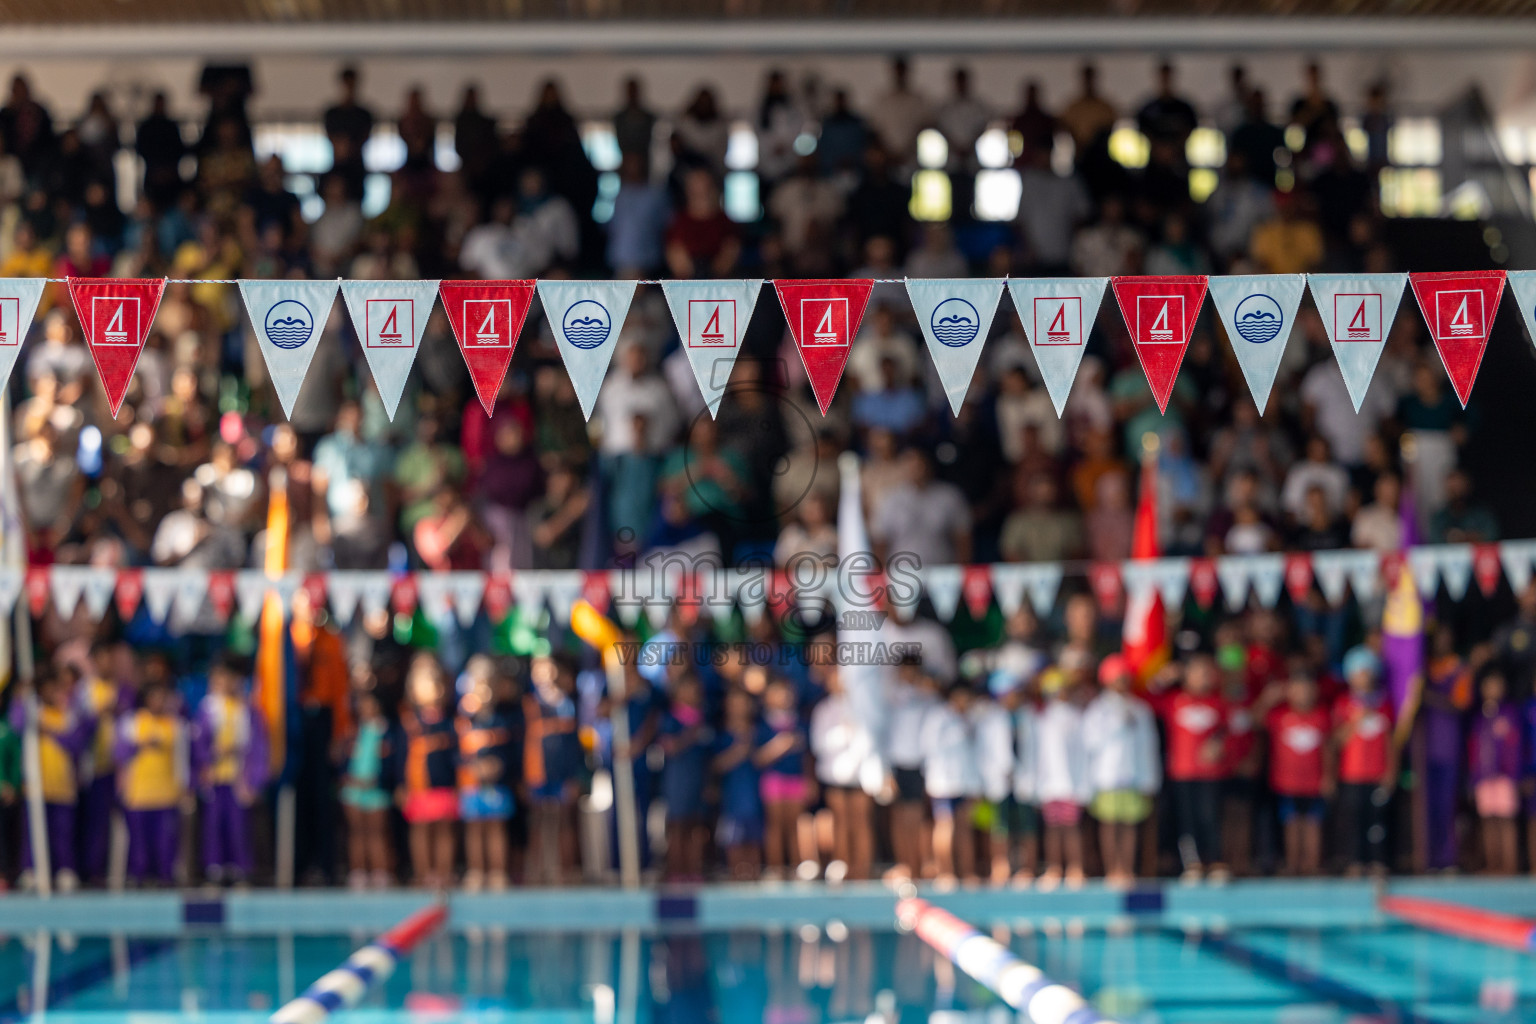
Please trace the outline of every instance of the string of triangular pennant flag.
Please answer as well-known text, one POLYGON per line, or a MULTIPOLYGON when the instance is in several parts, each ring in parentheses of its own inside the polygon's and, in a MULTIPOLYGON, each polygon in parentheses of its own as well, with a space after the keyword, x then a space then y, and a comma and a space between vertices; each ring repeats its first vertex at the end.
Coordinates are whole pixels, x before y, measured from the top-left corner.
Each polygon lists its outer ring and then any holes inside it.
MULTIPOLYGON (((819 406, 825 414, 838 388, 875 284, 904 284, 942 386, 956 415, 968 391, 1004 291, 1010 296, 1057 414, 1062 413, 1107 288, 1112 291, 1159 409, 1170 401, 1193 329, 1209 294, 1255 402, 1266 407, 1304 291, 1310 291, 1356 410, 1363 402, 1406 289, 1409 285, 1455 392, 1464 407, 1471 395, 1506 281, 1536 342, 1536 271, 1479 270, 1466 272, 1026 279, 878 279, 776 280, 772 283, 819 406)), ((482 405, 491 412, 535 295, 539 298, 584 414, 590 418, 638 283, 660 284, 707 408, 716 414, 764 281, 745 279, 688 281, 322 281, 286 280, 195 281, 237 284, 284 413, 290 414, 339 289, 386 410, 393 418, 434 305, 440 299, 482 405)), ((120 408, 169 279, 69 279, 68 291, 114 416, 120 408)), ((7 382, 46 285, 58 278, 0 279, 0 386, 7 382)))
POLYGON ((951 622, 963 605, 979 621, 993 604, 1007 617, 1027 606, 1042 616, 1051 613, 1067 576, 1085 577, 1100 605, 1116 609, 1124 598, 1160 597, 1166 608, 1182 608, 1187 600, 1209 609, 1219 595, 1234 614, 1252 603, 1273 608, 1285 593, 1299 603, 1315 590, 1334 605, 1350 594, 1367 603, 1386 591, 1383 582, 1406 570, 1421 596, 1431 598, 1443 587, 1449 598, 1461 601, 1475 582, 1481 594, 1492 597, 1505 579, 1517 595, 1536 579, 1536 539, 1500 542, 1424 545, 1386 554, 1358 549, 1200 557, 1170 557, 1094 563, 1008 563, 928 566, 861 582, 857 596, 844 593, 833 576, 798 584, 783 572, 766 566, 704 567, 691 572, 674 563, 662 574, 635 568, 588 571, 446 572, 336 571, 269 576, 261 570, 210 570, 187 568, 124 568, 60 565, 0 571, 0 616, 9 612, 24 594, 35 616, 51 607, 66 620, 82 610, 95 622, 113 605, 125 621, 142 612, 174 633, 227 622, 234 613, 254 621, 272 593, 287 612, 301 593, 345 628, 360 615, 423 613, 431 621, 470 627, 481 613, 498 623, 515 607, 524 621, 549 615, 552 626, 565 627, 573 602, 582 597, 632 628, 643 618, 655 629, 663 626, 675 608, 713 619, 739 610, 750 624, 794 609, 887 610, 905 622, 926 598, 936 617, 951 622))

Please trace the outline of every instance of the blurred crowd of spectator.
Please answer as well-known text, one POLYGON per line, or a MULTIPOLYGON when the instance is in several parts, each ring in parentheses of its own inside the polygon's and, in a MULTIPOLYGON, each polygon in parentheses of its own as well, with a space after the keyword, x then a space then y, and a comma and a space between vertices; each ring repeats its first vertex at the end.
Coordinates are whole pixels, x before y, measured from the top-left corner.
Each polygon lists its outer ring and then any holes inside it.
MULTIPOLYGON (((293 569, 599 569, 660 548, 719 553, 729 562, 836 552, 837 453, 860 451, 867 520, 878 554, 911 553, 924 564, 1128 557, 1139 466, 1155 458, 1161 549, 1170 554, 1400 546, 1404 455, 1411 455, 1413 511, 1430 541, 1496 539, 1499 528, 1458 459, 1472 431, 1415 316, 1400 314, 1362 409, 1354 411, 1315 310, 1303 304, 1266 414, 1255 408, 1209 310, 1197 327, 1166 414, 1160 416, 1112 299, 1101 313, 1063 418, 1057 418, 1011 308, 998 316, 963 411, 951 416, 900 285, 878 285, 832 411, 820 416, 771 295, 760 300, 717 420, 709 418, 658 288, 640 287, 591 422, 587 424, 537 304, 491 416, 477 403, 442 312, 433 314, 397 417, 388 419, 341 306, 333 310, 291 419, 282 416, 235 290, 215 279, 299 276, 355 278, 1087 275, 1397 270, 1404 261, 1384 244, 1377 186, 1390 122, 1384 89, 1373 89, 1354 112, 1365 144, 1357 153, 1316 67, 1282 113, 1236 67, 1230 94, 1195 106, 1165 65, 1141 105, 1123 108, 1099 93, 1089 65, 1077 96, 1059 101, 1028 83, 1017 111, 976 96, 962 67, 945 97, 923 95, 896 59, 888 91, 860 110, 842 89, 813 105, 773 72, 755 114, 761 218, 740 224, 721 202, 732 121, 707 86, 672 117, 649 109, 640 82, 628 81, 611 126, 622 156, 618 188, 599 224, 600 179, 557 82, 545 83, 525 117, 494 118, 471 86, 452 122, 457 169, 437 166, 438 121, 414 89, 393 121, 405 152, 382 213, 363 215, 369 175, 362 151, 378 125, 349 69, 321 118, 335 161, 316 186, 324 205, 311 220, 277 156, 257 160, 246 77, 215 78, 195 132, 161 98, 130 132, 99 93, 77 120, 56 119, 18 75, 0 115, 0 274, 12 276, 169 276, 192 281, 169 286, 121 413, 111 418, 62 285, 49 290, 12 384, 11 435, 32 561, 223 568, 266 565, 272 495, 286 497, 286 566, 293 569), (973 217, 978 138, 1006 127, 1024 195, 1015 222, 973 217), (919 134, 933 127, 947 140, 952 213, 946 222, 912 216, 919 134), (1198 125, 1220 128, 1227 154, 1213 191, 1196 201, 1186 145, 1198 125), (1112 155, 1111 132, 1129 115, 1146 143, 1145 166, 1127 167, 1112 155), (142 175, 131 210, 118 207, 122 148, 136 152, 142 175)), ((404 699, 412 729, 448 729, 466 691, 577 735, 574 666, 480 668, 450 686, 484 636, 444 637, 439 662, 411 662, 401 643, 422 637, 383 617, 340 638, 318 609, 299 607, 291 632, 302 680, 300 803, 325 819, 356 720, 373 715, 382 741, 404 699), (376 689, 389 692, 388 714, 353 706, 376 689)), ((684 749, 707 776, 703 734, 742 737, 733 767, 757 744, 772 680, 700 696, 696 679, 635 709, 662 761, 684 749)), ((1322 646, 1307 671, 1334 679, 1346 644, 1342 611, 1298 603, 1288 640, 1262 684, 1280 685, 1283 655, 1322 646)), ((573 789, 556 786, 553 809, 530 824, 552 878, 571 866, 573 789)), ((596 690, 581 705, 584 752, 560 746, 571 779, 604 748, 596 690)), ((669 847, 677 875, 699 874, 702 803, 669 847)), ((925 645, 923 687, 944 688, 958 675, 951 642, 925 645)), ((176 645, 178 670, 195 674, 222 642, 176 645)), ((335 847, 300 850, 300 867, 335 878, 335 847)), ((784 864, 807 802, 774 820, 784 864)), ((1092 695, 1096 657, 1081 657, 1071 692, 1080 704, 1092 695)), ((425 836, 416 874, 441 884, 453 870, 426 859, 436 840, 425 836)), ((50 615, 42 629, 49 650, 83 630, 50 615)), ((781 692, 786 712, 827 706, 781 692)))

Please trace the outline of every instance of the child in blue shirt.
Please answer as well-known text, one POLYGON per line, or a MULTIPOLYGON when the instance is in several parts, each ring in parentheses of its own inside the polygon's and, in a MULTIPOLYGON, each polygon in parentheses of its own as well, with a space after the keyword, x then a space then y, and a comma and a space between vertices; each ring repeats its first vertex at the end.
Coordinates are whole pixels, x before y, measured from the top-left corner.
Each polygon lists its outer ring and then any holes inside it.
POLYGON ((705 820, 704 790, 710 754, 714 744, 714 732, 705 721, 702 684, 691 674, 679 679, 675 685, 671 703, 661 721, 658 744, 665 757, 662 775, 662 792, 667 808, 667 875, 674 880, 702 880, 705 846, 708 835, 705 820))
POLYGON ((797 711, 797 694, 792 682, 776 678, 767 685, 764 695, 764 714, 757 726, 755 762, 761 772, 760 791, 765 813, 765 858, 770 872, 781 878, 797 861, 814 860, 814 842, 801 839, 801 820, 812 797, 809 748, 804 725, 797 711))
POLYGON ((760 792, 760 772, 755 760, 758 723, 756 701, 744 689, 731 689, 724 698, 724 730, 715 743, 712 767, 719 779, 720 807, 716 838, 724 854, 731 877, 736 880, 757 880, 761 866, 760 848, 763 836, 763 807, 760 792))

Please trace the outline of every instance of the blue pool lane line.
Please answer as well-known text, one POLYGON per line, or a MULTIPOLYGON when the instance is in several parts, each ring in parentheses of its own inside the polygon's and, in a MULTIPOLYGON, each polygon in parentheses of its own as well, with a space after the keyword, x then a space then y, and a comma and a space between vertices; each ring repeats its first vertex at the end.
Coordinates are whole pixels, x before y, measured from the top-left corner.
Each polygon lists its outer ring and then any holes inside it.
MULTIPOLYGON (((1297 987, 1313 995, 1320 1001, 1331 1003, 1350 1011, 1382 1018, 1398 1024, 1453 1024, 1415 1011, 1409 1005, 1377 996, 1280 956, 1255 949, 1222 935, 1206 932, 1198 936, 1199 947, 1254 973, 1297 987)), ((1182 940, 1187 937, 1183 931, 1169 930, 1168 935, 1182 940)))
POLYGON ((322 976, 300 996, 281 1008, 269 1018, 269 1024, 319 1024, 336 1010, 356 1005, 369 989, 387 979, 400 961, 419 943, 443 924, 447 916, 447 906, 437 905, 418 911, 379 937, 372 943, 358 950, 339 967, 322 976))
MULTIPOLYGON (((91 990, 112 980, 117 968, 110 957, 84 964, 62 975, 50 978, 47 984, 47 1006, 51 1010, 79 993, 91 990)), ((129 940, 127 947, 127 967, 132 969, 173 951, 178 943, 170 939, 129 940)), ((24 1013, 21 1003, 23 990, 19 990, 0 1002, 0 1024, 30 1019, 31 1013, 24 1013)))

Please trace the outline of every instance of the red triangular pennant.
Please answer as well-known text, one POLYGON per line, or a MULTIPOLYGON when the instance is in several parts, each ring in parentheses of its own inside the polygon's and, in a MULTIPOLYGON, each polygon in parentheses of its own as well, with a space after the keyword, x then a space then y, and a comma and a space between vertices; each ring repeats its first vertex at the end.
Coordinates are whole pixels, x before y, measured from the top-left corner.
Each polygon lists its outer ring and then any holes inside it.
POLYGON ((70 278, 68 285, 81 327, 109 400, 111 414, 116 417, 126 394, 166 285, 165 279, 130 279, 70 278))
POLYGON ((871 279, 842 280, 776 280, 774 284, 792 336, 803 362, 820 409, 825 416, 846 365, 852 342, 857 333, 873 287, 871 279))
POLYGON ((1495 543, 1481 543, 1474 545, 1474 558, 1473 562, 1474 574, 1483 596, 1491 598, 1497 593, 1503 572, 1499 544, 1495 543))
POLYGON ((1097 562, 1090 565, 1088 574, 1090 586, 1101 611, 1107 614, 1112 614, 1119 610, 1123 597, 1123 586, 1120 563, 1112 562, 1097 562))
POLYGON ((1114 277, 1111 282, 1139 359, 1160 411, 1165 412, 1193 329, 1205 297, 1208 279, 1205 275, 1114 277))
POLYGON ((1214 601, 1219 589, 1219 580, 1214 560, 1207 557, 1198 557, 1191 560, 1189 587, 1201 609, 1209 609, 1214 601))
POLYGON ((234 572, 229 570, 214 570, 209 573, 207 596, 210 603, 214 608, 219 618, 227 621, 235 605, 237 595, 234 572))
POLYGON ((607 572, 589 571, 584 574, 582 589, 582 596, 600 613, 607 614, 610 606, 611 596, 608 576, 607 572))
POLYGON ((51 569, 47 566, 29 566, 26 571, 25 584, 29 608, 33 617, 38 618, 42 616, 47 608, 51 590, 51 569))
POLYGON ((1480 366, 1506 279, 1505 270, 1474 271, 1438 273, 1410 273, 1409 278, 1422 313, 1461 405, 1466 406, 1480 366))
POLYGON ((534 280, 511 281, 442 281, 439 286, 440 297, 479 398, 488 415, 492 415, 496 397, 506 373, 536 289, 534 280))
POLYGON ((414 615, 419 600, 417 579, 410 573, 403 573, 395 581, 391 590, 391 607, 397 615, 414 615))
POLYGON ((488 620, 494 625, 499 625, 509 613, 513 603, 512 580, 510 572, 500 571, 488 574, 482 601, 488 620))
POLYGON ((125 623, 133 619, 139 607, 143 593, 143 569, 127 568, 119 570, 114 596, 119 616, 125 623))
POLYGON ((979 622, 985 618, 990 605, 992 594, 990 568, 985 565, 966 565, 963 570, 962 593, 967 607, 973 619, 979 622))
POLYGON ((1299 606, 1306 600, 1310 593, 1313 580, 1313 572, 1311 555, 1305 551, 1286 554, 1284 565, 1285 582, 1293 603, 1299 606))

